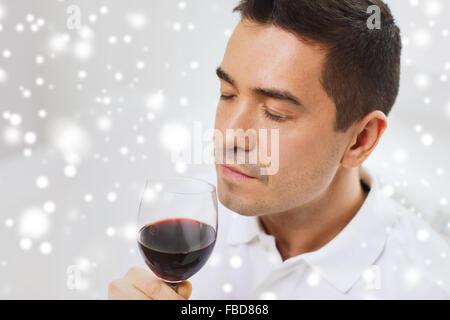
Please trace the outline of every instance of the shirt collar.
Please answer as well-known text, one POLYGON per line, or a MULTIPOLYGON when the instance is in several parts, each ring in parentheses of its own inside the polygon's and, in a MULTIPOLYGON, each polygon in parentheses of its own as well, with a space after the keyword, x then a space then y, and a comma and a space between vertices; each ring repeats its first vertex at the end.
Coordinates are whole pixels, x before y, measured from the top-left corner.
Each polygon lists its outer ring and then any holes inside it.
POLYGON ((259 236, 264 232, 259 223, 256 217, 240 215, 228 209, 232 215, 232 220, 230 228, 228 233, 227 242, 230 245, 235 245, 247 243, 251 241, 259 236))
MULTIPOLYGON (((366 169, 360 166, 360 174, 362 182, 368 186, 370 190, 363 204, 357 213, 338 235, 324 246, 316 251, 305 253, 287 260, 304 260, 328 282, 342 292, 347 292, 361 276, 362 272, 373 264, 382 253, 390 226, 393 221, 393 204, 381 191, 377 179, 366 169)), ((234 245, 247 243, 255 238, 266 236, 256 217, 249 217, 234 213, 227 239, 227 244, 234 245)))

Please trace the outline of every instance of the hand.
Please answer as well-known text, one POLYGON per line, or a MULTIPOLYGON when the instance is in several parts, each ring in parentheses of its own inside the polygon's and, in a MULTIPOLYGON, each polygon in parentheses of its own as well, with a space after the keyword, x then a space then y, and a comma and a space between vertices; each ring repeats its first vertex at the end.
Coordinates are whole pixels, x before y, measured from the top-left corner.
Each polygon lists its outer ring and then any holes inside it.
POLYGON ((136 267, 132 267, 123 278, 111 282, 108 289, 108 299, 115 300, 183 300, 188 299, 192 291, 192 284, 188 281, 184 281, 178 284, 176 288, 172 289, 167 284, 153 276, 153 275, 150 271, 136 267))

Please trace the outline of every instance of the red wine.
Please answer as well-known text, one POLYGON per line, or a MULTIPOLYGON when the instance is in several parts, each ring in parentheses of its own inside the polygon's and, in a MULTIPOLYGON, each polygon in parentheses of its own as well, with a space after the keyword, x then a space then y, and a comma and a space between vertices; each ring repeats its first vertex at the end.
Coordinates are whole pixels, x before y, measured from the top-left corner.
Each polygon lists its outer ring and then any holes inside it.
POLYGON ((216 233, 214 228, 207 224, 191 219, 169 219, 146 225, 140 230, 138 241, 140 250, 145 259, 147 265, 159 278, 170 281, 186 280, 196 273, 207 261, 214 247, 216 239, 216 233))

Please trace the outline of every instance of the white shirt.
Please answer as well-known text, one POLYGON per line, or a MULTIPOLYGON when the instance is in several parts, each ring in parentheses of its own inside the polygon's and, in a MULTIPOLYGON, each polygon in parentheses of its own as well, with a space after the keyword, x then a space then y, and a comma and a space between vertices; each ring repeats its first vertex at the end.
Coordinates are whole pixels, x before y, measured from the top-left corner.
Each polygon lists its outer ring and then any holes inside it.
MULTIPOLYGON (((293 257, 283 261, 276 247, 274 237, 265 233, 260 226, 256 217, 249 217, 238 214, 226 208, 219 201, 219 220, 218 235, 215 248, 207 264, 195 275, 190 279, 193 286, 192 299, 450 299, 450 252, 448 242, 423 221, 400 204, 382 193, 377 179, 365 168, 361 167, 360 171, 363 183, 371 188, 360 210, 338 235, 320 249, 293 257)), ((199 177, 216 185, 216 175, 212 174, 199 177)))

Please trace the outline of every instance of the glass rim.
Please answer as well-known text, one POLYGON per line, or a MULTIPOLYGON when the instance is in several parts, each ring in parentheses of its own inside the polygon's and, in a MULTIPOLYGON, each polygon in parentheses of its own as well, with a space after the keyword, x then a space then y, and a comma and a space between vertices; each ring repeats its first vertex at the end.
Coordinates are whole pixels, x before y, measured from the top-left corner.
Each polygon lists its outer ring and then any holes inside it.
POLYGON ((215 192, 216 192, 216 186, 203 179, 199 178, 183 177, 150 177, 145 179, 145 184, 144 191, 146 190, 149 184, 149 182, 168 181, 192 181, 197 183, 201 183, 206 186, 207 186, 209 190, 200 191, 184 192, 162 190, 161 192, 176 194, 194 195, 207 194, 207 193, 211 194, 215 192))

